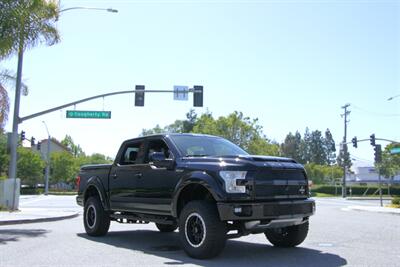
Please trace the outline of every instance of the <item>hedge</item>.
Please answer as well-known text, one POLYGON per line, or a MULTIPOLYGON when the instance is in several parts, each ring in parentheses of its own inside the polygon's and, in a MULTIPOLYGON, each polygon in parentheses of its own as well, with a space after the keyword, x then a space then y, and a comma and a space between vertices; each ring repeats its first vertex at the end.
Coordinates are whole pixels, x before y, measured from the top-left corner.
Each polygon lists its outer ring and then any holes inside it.
MULTIPOLYGON (((360 196, 362 196, 367 189, 368 189, 367 194, 365 194, 369 196, 373 195, 378 189, 378 185, 368 186, 364 186, 356 185, 354 186, 347 186, 347 194, 350 195, 350 188, 351 190, 351 195, 360 196)), ((335 193, 335 186, 331 185, 313 185, 311 188, 311 192, 316 193, 322 193, 334 195, 335 193)), ((390 189, 390 194, 393 195, 400 195, 400 186, 391 186, 390 189)), ((384 194, 388 194, 388 188, 385 184, 382 187, 382 193, 384 194)), ((337 186, 336 191, 338 195, 341 195, 341 186, 337 186)), ((374 194, 379 195, 379 193, 374 194)))

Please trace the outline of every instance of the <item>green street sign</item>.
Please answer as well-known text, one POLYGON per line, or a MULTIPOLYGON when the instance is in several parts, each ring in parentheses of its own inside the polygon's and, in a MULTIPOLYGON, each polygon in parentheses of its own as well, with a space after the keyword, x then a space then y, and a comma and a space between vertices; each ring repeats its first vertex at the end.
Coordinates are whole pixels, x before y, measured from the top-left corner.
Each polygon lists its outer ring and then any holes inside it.
POLYGON ((399 154, 400 152, 400 147, 395 147, 397 148, 392 148, 390 151, 391 154, 399 154))
POLYGON ((94 119, 111 119, 111 111, 89 111, 71 110, 67 110, 66 113, 66 118, 75 118, 94 119))

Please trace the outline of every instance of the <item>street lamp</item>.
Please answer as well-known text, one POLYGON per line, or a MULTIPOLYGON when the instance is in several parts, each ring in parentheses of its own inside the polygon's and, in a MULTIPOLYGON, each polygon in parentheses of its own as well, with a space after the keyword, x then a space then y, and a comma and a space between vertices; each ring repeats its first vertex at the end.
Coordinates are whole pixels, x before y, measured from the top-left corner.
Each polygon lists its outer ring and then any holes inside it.
POLYGON ((400 94, 398 95, 396 95, 388 98, 387 101, 390 101, 394 99, 395 98, 400 96, 400 94))
POLYGON ((45 121, 42 121, 42 122, 45 126, 47 133, 48 137, 47 144, 46 162, 45 175, 45 195, 48 195, 49 181, 50 163, 50 143, 51 145, 50 138, 51 138, 49 133, 47 125, 45 121))
POLYGON ((104 8, 88 7, 69 7, 71 8, 67 8, 60 10, 59 9, 59 13, 64 12, 70 10, 82 9, 91 10, 101 10, 113 13, 118 13, 118 10, 117 9, 109 8, 104 8))

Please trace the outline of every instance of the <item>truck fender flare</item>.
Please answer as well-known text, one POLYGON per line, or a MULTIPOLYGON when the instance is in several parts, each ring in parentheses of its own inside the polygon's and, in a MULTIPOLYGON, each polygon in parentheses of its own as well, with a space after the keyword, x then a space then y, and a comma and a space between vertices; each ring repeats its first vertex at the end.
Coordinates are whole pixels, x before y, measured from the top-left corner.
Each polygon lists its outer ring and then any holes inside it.
POLYGON ((220 201, 223 197, 223 191, 221 190, 222 186, 218 184, 215 178, 205 172, 201 171, 195 171, 190 173, 182 178, 175 188, 174 193, 174 197, 172 201, 172 215, 177 218, 178 210, 178 201, 182 191, 189 185, 197 184, 203 186, 213 197, 216 201, 220 201))
POLYGON ((93 176, 89 178, 88 181, 86 188, 83 195, 85 200, 88 190, 91 189, 93 187, 95 188, 100 198, 100 200, 104 209, 107 210, 109 209, 108 202, 107 204, 106 197, 106 193, 103 185, 99 177, 95 176, 93 176))

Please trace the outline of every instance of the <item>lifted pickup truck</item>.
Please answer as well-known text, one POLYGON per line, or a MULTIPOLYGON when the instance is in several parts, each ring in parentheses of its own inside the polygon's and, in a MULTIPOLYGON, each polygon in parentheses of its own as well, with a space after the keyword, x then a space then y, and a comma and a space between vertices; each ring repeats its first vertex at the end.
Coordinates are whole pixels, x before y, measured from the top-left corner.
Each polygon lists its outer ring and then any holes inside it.
POLYGON ((291 159, 285 158, 250 155, 239 147, 225 139, 216 136, 188 134, 161 134, 133 139, 123 142, 113 164, 83 166, 77 178, 78 188, 77 203, 84 207, 84 226, 88 235, 95 236, 106 235, 111 221, 116 221, 120 223, 143 223, 154 222, 161 232, 173 232, 179 227, 180 238, 184 251, 190 256, 196 258, 210 258, 218 255, 224 248, 227 238, 235 238, 250 234, 263 233, 274 246, 293 247, 303 242, 307 235, 309 226, 309 217, 315 213, 315 201, 309 198, 308 180, 303 166, 291 159))

